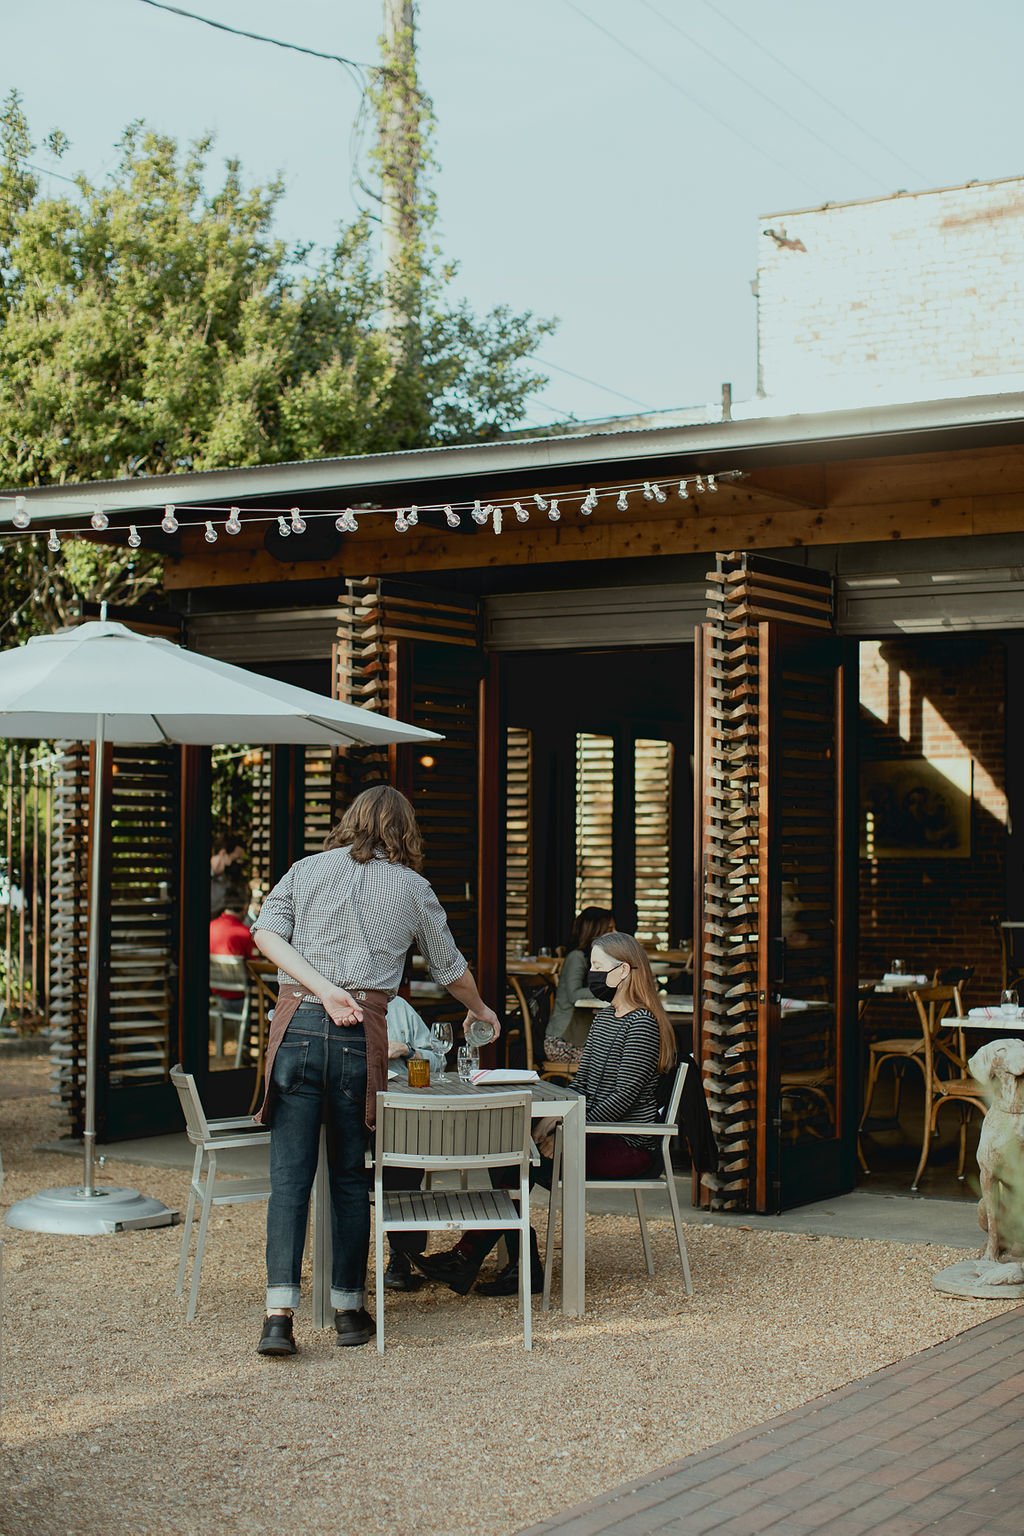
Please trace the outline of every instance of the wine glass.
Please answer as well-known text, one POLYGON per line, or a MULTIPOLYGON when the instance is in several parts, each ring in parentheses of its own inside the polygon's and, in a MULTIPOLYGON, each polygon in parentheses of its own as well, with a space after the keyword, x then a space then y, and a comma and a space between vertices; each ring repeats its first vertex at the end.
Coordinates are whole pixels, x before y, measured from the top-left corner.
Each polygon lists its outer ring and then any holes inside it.
POLYGON ((904 959, 893 959, 891 963, 891 970, 890 974, 901 976, 906 974, 906 969, 904 959))
POLYGON ((1017 1019, 1019 1012, 1019 998, 1017 990, 1009 988, 1002 991, 1001 996, 1001 1016, 1017 1019))
POLYGON ((441 1069, 442 1073, 446 1070, 447 1056, 454 1044, 454 1035, 451 1023, 446 1021, 437 1021, 431 1027, 431 1035, 433 1043, 441 1055, 442 1063, 441 1069))

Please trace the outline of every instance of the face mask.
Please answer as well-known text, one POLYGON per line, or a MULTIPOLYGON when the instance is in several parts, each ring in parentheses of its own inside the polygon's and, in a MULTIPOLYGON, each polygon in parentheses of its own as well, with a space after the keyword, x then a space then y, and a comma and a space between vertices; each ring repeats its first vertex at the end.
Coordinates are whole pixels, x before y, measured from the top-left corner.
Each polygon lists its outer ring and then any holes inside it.
POLYGON ((609 973, 598 970, 591 969, 588 975, 588 988, 595 997, 602 1001, 611 1001, 614 997, 617 988, 621 981, 614 986, 610 985, 606 978, 609 973))

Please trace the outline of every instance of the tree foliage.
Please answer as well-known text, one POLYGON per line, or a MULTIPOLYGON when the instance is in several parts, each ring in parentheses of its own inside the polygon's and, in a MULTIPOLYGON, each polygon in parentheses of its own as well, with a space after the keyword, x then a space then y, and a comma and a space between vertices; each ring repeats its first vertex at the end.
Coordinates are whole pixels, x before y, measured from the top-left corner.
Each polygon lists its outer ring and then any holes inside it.
MULTIPOLYGON (((551 323, 501 307, 481 316, 451 299, 452 270, 424 243, 415 255, 416 348, 396 347, 387 325, 396 301, 377 268, 371 220, 365 218, 342 230, 332 250, 289 247, 273 233, 282 183, 248 184, 237 161, 228 161, 218 179, 208 137, 182 149, 170 138, 135 123, 125 132, 115 168, 99 183, 80 174, 66 195, 44 194, 32 169, 33 141, 19 98, 12 93, 0 115, 0 485, 10 489, 382 451, 490 439, 517 424, 528 395, 545 382, 528 362, 551 323)), ((41 590, 44 623, 62 618, 71 594, 120 597, 159 582, 153 563, 79 545, 72 557, 53 560, 36 540, 25 540, 5 556, 7 592, 41 590)), ((433 225, 433 201, 424 191, 425 228, 433 225)), ((59 133, 47 142, 56 154, 67 147, 59 133)))

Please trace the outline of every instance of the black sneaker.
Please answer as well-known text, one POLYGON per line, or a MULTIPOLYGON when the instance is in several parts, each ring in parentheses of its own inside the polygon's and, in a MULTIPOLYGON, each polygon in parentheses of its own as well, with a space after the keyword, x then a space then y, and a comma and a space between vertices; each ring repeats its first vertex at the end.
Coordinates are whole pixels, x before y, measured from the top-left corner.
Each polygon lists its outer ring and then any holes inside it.
POLYGON ((289 1315, 267 1315, 264 1320, 262 1335, 257 1347, 257 1352, 262 1355, 271 1356, 293 1355, 297 1353, 297 1347, 293 1334, 293 1318, 289 1315))
POLYGON ((383 1277, 383 1284, 386 1289, 403 1292, 408 1292, 418 1289, 423 1283, 423 1277, 413 1273, 409 1260, 404 1253, 392 1253, 383 1277))
POLYGON ((457 1294, 465 1295, 471 1290, 481 1267, 482 1259, 464 1256, 456 1248, 447 1252, 428 1255, 420 1254, 410 1255, 412 1263, 431 1280, 446 1285, 457 1294))
POLYGON ((360 1346, 367 1343, 375 1331, 375 1322, 365 1308, 355 1310, 336 1310, 334 1317, 337 1336, 336 1345, 340 1347, 360 1346))

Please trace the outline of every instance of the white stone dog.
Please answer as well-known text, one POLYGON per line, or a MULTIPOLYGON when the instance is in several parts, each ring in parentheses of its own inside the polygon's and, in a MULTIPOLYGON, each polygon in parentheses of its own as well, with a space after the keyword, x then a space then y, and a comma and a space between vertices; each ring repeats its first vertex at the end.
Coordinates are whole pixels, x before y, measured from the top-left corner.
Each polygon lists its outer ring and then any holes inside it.
POLYGON ((970 1058, 967 1068, 983 1089, 990 1106, 984 1119, 977 1153, 982 1196, 979 1206, 979 1224, 988 1237, 982 1259, 997 1263, 1010 1263, 1024 1259, 1024 1041, 1006 1038, 985 1044, 970 1058))

